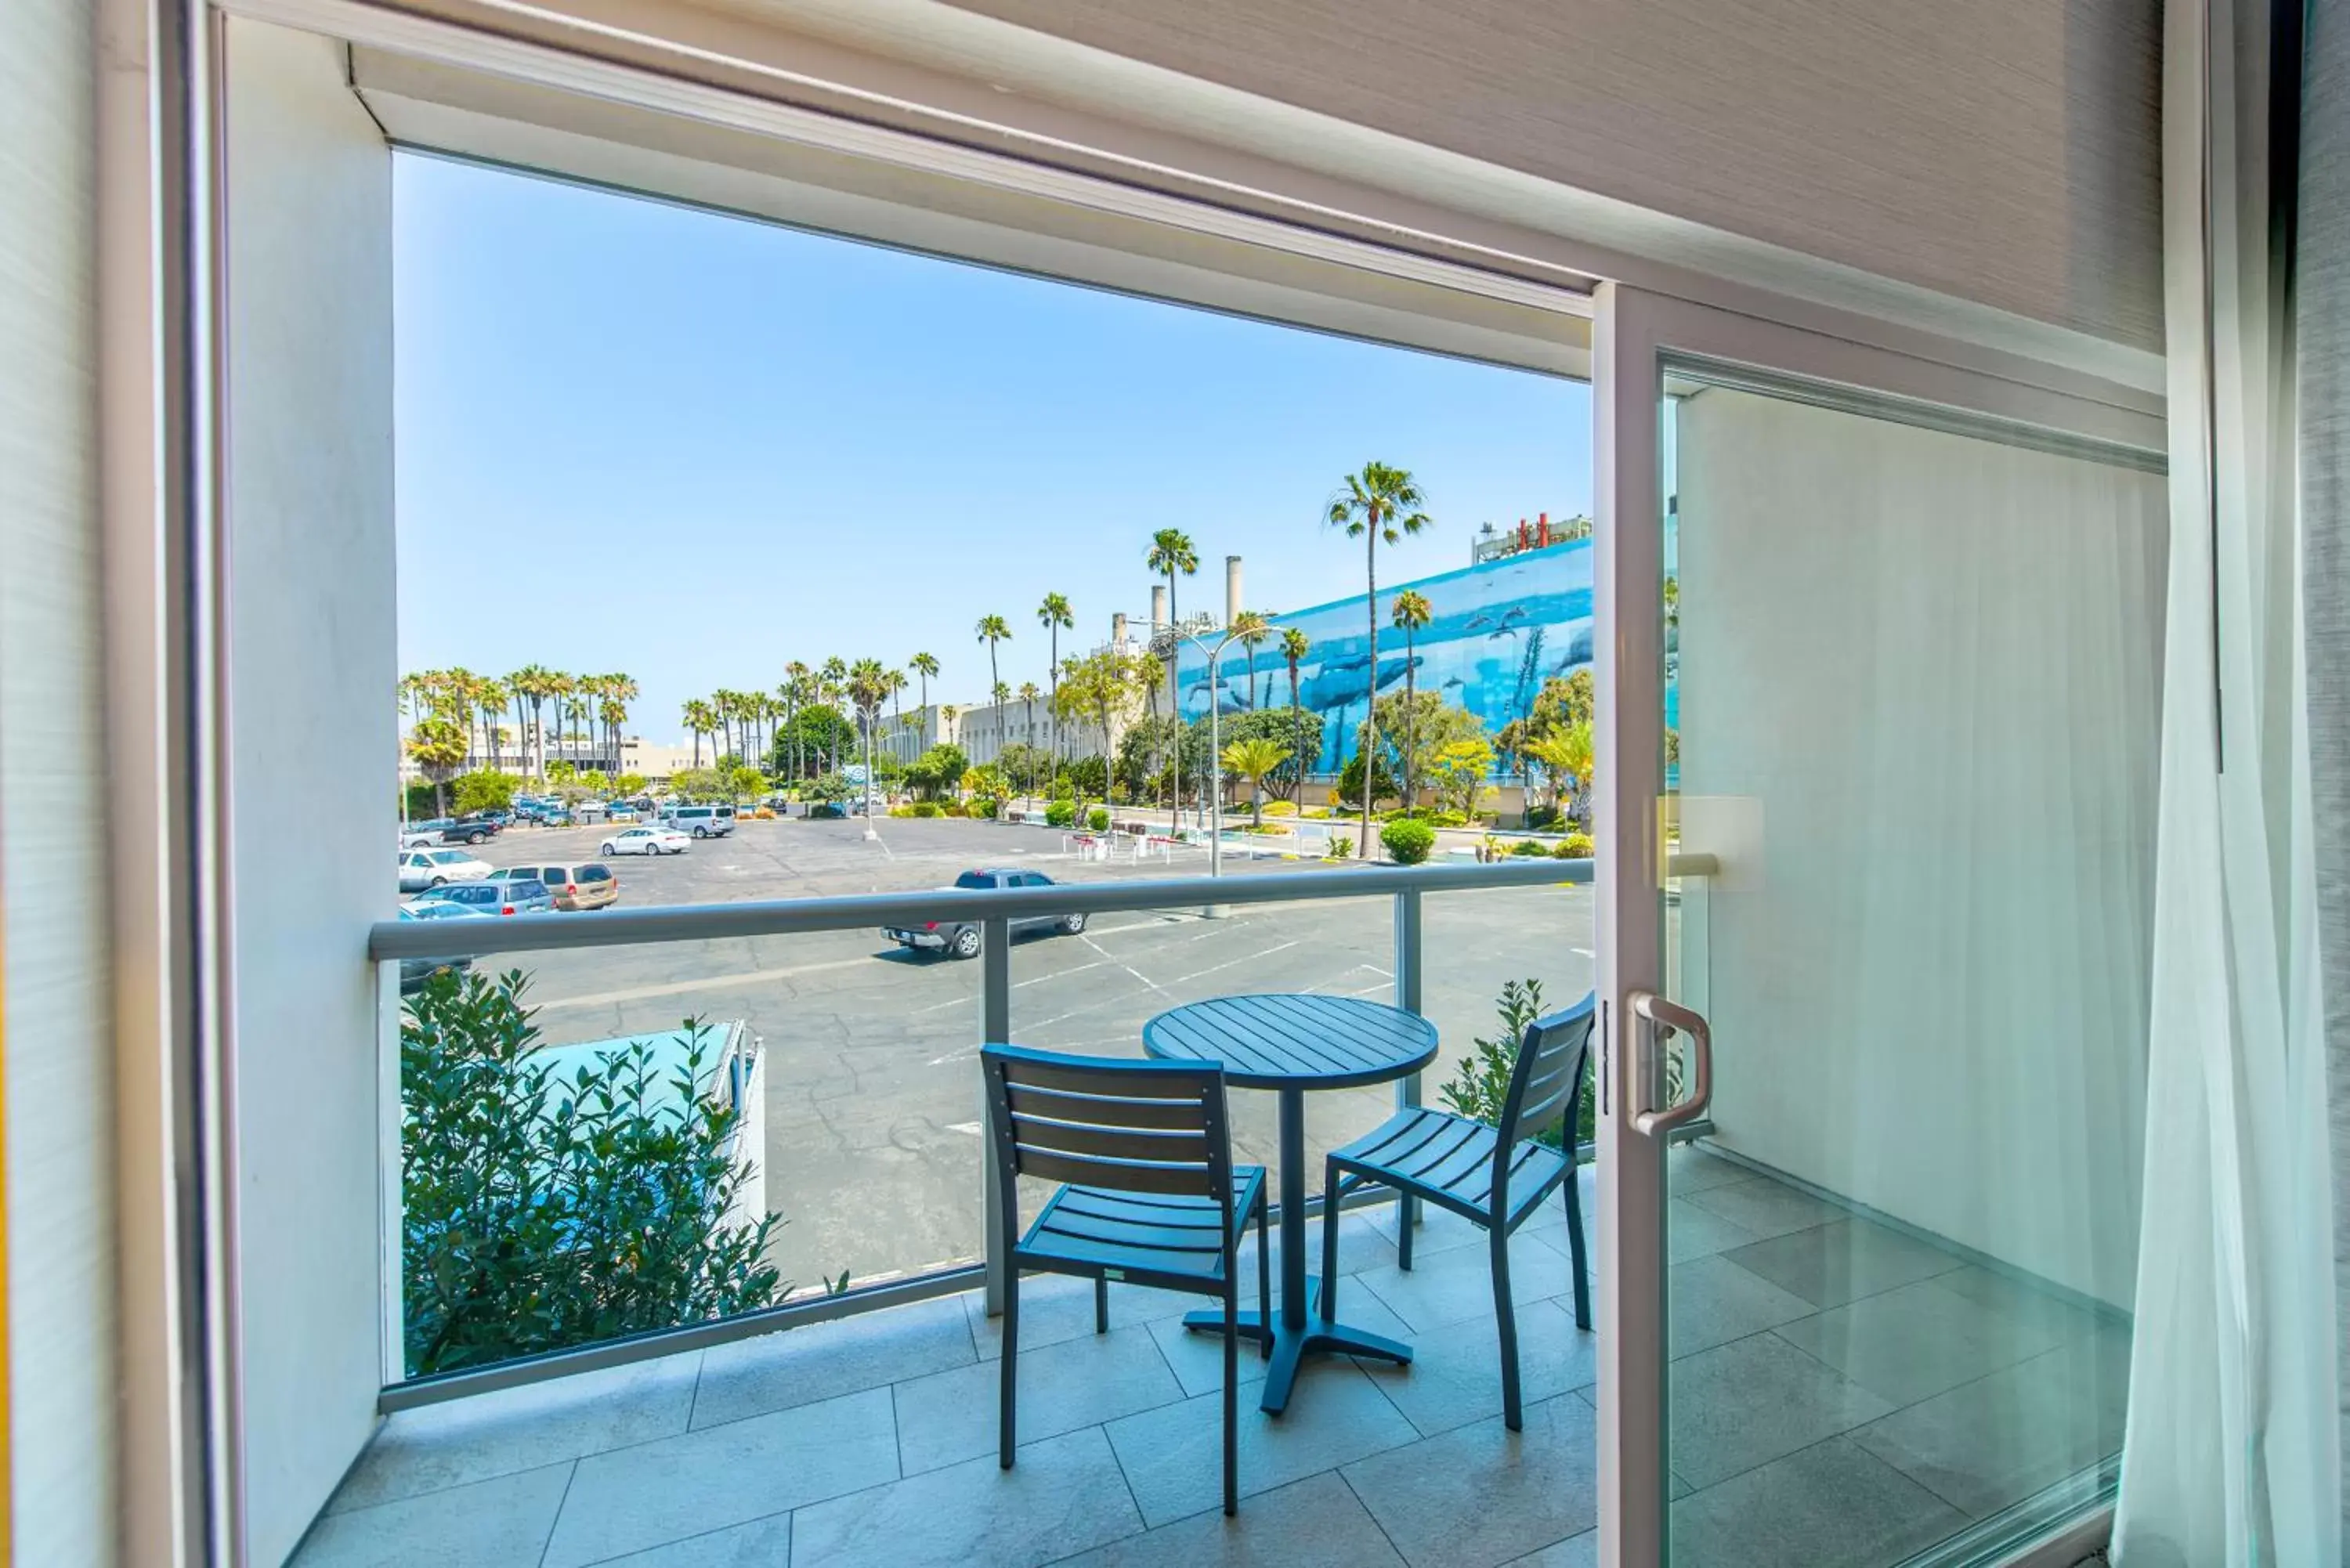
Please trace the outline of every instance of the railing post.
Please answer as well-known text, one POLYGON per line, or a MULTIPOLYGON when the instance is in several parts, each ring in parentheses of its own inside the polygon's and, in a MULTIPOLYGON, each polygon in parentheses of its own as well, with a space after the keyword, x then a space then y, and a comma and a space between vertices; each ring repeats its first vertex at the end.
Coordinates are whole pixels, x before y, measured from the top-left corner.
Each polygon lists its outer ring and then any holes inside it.
POLYGON ((404 1215, 403 1110, 401 1075, 401 1023, 400 960, 377 961, 379 1178, 380 1250, 381 1279, 380 1330, 383 1383, 389 1386, 407 1377, 404 1335, 404 1215))
MULTIPOLYGON (((1416 1015, 1422 1012, 1422 894, 1412 888, 1395 894, 1394 928, 1394 971, 1395 1005, 1416 1015)), ((1415 1073, 1397 1081, 1396 1093, 1399 1109, 1415 1108, 1422 1103, 1421 1075, 1415 1073)), ((1416 1227, 1419 1221, 1419 1199, 1406 1194, 1400 1200, 1399 1227, 1416 1227)), ((1335 1217, 1326 1216, 1325 1224, 1335 1223, 1335 1217)))
MULTIPOLYGON (((1013 1199, 1000 1179, 995 1129, 983 1079, 980 1117, 983 1131, 983 1255, 986 1265, 984 1304, 988 1316, 1001 1315, 1004 1297, 1006 1261, 1003 1250, 1005 1204, 1013 1199)), ((1008 917, 990 917, 983 922, 981 1038, 983 1044, 1010 1044, 1011 938, 1008 917)))

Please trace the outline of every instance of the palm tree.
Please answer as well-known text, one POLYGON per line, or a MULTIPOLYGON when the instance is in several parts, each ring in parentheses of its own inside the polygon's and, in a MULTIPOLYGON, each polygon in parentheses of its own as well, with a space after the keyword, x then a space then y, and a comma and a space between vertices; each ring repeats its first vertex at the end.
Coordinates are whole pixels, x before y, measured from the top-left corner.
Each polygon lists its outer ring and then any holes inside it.
POLYGON ((1378 735, 1375 707, 1378 683, 1378 641, 1377 549, 1382 542, 1393 547, 1407 535, 1416 534, 1431 524, 1423 509, 1426 499, 1409 471, 1370 461, 1357 473, 1347 475, 1325 511, 1326 524, 1365 541, 1367 625, 1367 706, 1360 746, 1365 767, 1358 857, 1369 857, 1378 735))
POLYGON ((1290 758, 1290 751, 1277 741, 1264 736, 1234 742, 1224 748, 1221 760, 1224 768, 1248 780, 1253 787, 1253 821, 1255 826, 1262 826, 1264 779, 1290 758))
POLYGON ((1403 630, 1407 639, 1405 717, 1407 732, 1404 752, 1403 787, 1406 810, 1416 805, 1416 716, 1413 699, 1416 693, 1416 631, 1428 626, 1433 616, 1429 601, 1418 590, 1407 589, 1396 595, 1390 617, 1394 625, 1403 630))
MULTIPOLYGON (((1179 529, 1164 528, 1154 533, 1145 563, 1154 574, 1165 576, 1169 591, 1168 610, 1170 631, 1180 620, 1177 601, 1177 576, 1197 573, 1198 558, 1193 541, 1179 529)), ((1174 724, 1172 789, 1173 803, 1170 808, 1170 832, 1180 826, 1180 742, 1182 720, 1179 678, 1180 643, 1170 641, 1167 667, 1170 708, 1174 724)), ((1211 701, 1214 701, 1211 676, 1211 701)))
POLYGON ((785 666, 785 679, 777 690, 785 704, 784 722, 793 744, 791 775, 795 782, 802 774, 801 741, 796 722, 799 709, 807 702, 811 678, 809 669, 804 662, 794 660, 785 666))
POLYGON ((533 663, 507 677, 507 683, 519 703, 527 702, 530 712, 530 728, 536 753, 536 762, 537 777, 541 783, 545 782, 545 757, 542 704, 550 692, 551 672, 542 666, 533 663))
POLYGON ((707 700, 698 698, 686 701, 681 709, 681 721, 688 728, 693 742, 693 767, 698 771, 701 766, 701 746, 702 736, 715 730, 717 719, 707 700))
POLYGON ((1027 779, 1024 781, 1024 794, 1033 794, 1035 786, 1034 769, 1034 753, 1036 749, 1035 739, 1035 707, 1041 691, 1033 681, 1026 681, 1019 688, 1019 695, 1024 704, 1026 726, 1025 736, 1031 753, 1025 759, 1029 763, 1027 779))
POLYGON ((608 724, 615 774, 619 773, 622 748, 622 729, 627 719, 626 704, 636 700, 639 694, 639 686, 634 679, 624 673, 615 673, 604 677, 604 711, 608 724))
POLYGON ((558 750, 566 743, 571 732, 574 701, 578 689, 576 677, 565 672, 552 671, 549 678, 549 694, 556 705, 556 740, 558 750))
POLYGON ((1008 623, 1001 615, 987 615, 979 619, 975 628, 978 640, 987 643, 990 659, 992 690, 1002 691, 1003 685, 997 669, 997 644, 1013 637, 1008 623))
MULTIPOLYGON (((1057 649, 1058 630, 1074 628, 1073 612, 1066 596, 1056 592, 1048 592, 1044 597, 1036 612, 1038 622, 1047 629, 1050 641, 1048 656, 1048 679, 1054 690, 1057 691, 1059 663, 1057 649)), ((1033 711, 1030 724, 1033 731, 1033 711)))
MULTIPOLYGON (((837 707, 847 699, 849 667, 843 659, 836 655, 827 659, 817 671, 817 691, 821 703, 837 707)), ((827 730, 826 766, 827 771, 836 771, 838 765, 837 732, 827 730)))
POLYGON ((435 816, 446 816, 445 784, 447 781, 465 762, 471 746, 463 725, 437 711, 417 720, 407 743, 409 753, 434 787, 435 816))
POLYGON ((1254 661, 1256 649, 1271 637, 1272 624, 1260 617, 1258 620, 1245 624, 1238 629, 1237 639, 1243 648, 1246 659, 1245 706, 1253 712, 1256 708, 1254 661))
POLYGON ((889 673, 878 659, 862 659, 849 671, 846 684, 848 695, 858 712, 865 741, 866 837, 878 838, 872 814, 874 798, 873 742, 879 712, 890 691, 889 673))
MULTIPOLYGON (((1302 735, 1302 708, 1300 701, 1300 664, 1311 649, 1310 640, 1299 628, 1292 627, 1284 629, 1281 640, 1281 651, 1288 670, 1293 742, 1302 735)), ((1294 803, 1302 806, 1302 793, 1307 762, 1301 757, 1295 778, 1294 803)))

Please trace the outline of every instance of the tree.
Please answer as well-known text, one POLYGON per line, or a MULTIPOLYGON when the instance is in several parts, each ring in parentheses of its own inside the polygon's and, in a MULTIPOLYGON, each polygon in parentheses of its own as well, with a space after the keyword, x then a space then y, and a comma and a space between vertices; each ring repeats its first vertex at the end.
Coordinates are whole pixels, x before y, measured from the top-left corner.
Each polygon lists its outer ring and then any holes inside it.
POLYGON ((684 702, 681 717, 693 740, 693 766, 698 769, 702 764, 701 745, 703 735, 714 732, 717 727, 716 714, 708 700, 696 698, 684 702))
POLYGON ((1226 746, 1221 760, 1224 768, 1248 780, 1253 791, 1253 822, 1262 826, 1264 781, 1268 775, 1288 760, 1291 753, 1274 740, 1259 738, 1236 741, 1226 746))
MULTIPOLYGON (((1290 754, 1267 776, 1265 781, 1277 795, 1293 792, 1307 761, 1320 753, 1325 729, 1323 716, 1310 711, 1276 708, 1236 715, 1223 722, 1222 733, 1228 742, 1262 739, 1274 742, 1290 754)), ((1204 731, 1204 726, 1195 722, 1191 728, 1195 732, 1204 731)), ((1201 752, 1204 755, 1204 734, 1201 734, 1201 752)), ((1187 746, 1186 758, 1192 756, 1192 750, 1187 746)))
POLYGON ((1398 778, 1427 781, 1435 777, 1439 757, 1446 746, 1471 741, 1483 742, 1485 736, 1481 722, 1466 710, 1449 704, 1437 693, 1419 691, 1409 693, 1395 692, 1378 699, 1374 712, 1382 740, 1372 742, 1398 778))
POLYGON ((1254 673, 1256 649, 1271 637, 1273 628, 1270 622, 1261 614, 1251 612, 1236 619, 1233 628, 1234 637, 1243 648, 1246 661, 1245 708, 1253 711, 1257 706, 1254 673))
POLYGON ((738 802, 747 797, 754 797, 761 793, 766 783, 765 775, 757 768, 745 764, 731 769, 724 780, 730 799, 738 802))
MULTIPOLYGON (((1040 695, 1039 690, 1032 680, 1022 683, 1019 693, 1025 708, 1025 743, 1031 750, 1037 750, 1035 740, 1035 704, 1040 695)), ((1024 779, 1024 787, 1033 785, 1034 774, 1028 774, 1024 779)), ((1008 745, 999 758, 999 762, 1013 750, 1008 745)), ((1024 777, 1015 773, 1012 776, 1024 777)))
POLYGON ((935 656, 927 652, 917 652, 909 662, 910 667, 920 679, 920 708, 926 712, 929 707, 927 693, 928 680, 940 673, 941 664, 935 656))
MULTIPOLYGON (((997 669, 997 645, 1002 640, 1009 639, 1012 635, 1008 623, 1002 615, 988 615, 981 618, 976 626, 976 639, 987 645, 990 660, 991 690, 1000 694, 1005 690, 997 669)), ((1003 700, 999 694, 995 699, 999 704, 1003 700)))
POLYGON ((454 808, 459 814, 501 810, 510 807, 516 788, 514 777, 497 769, 477 769, 456 777, 452 794, 454 808))
MULTIPOLYGON (((1055 592, 1045 594, 1036 613, 1038 622, 1048 631, 1048 681, 1057 693, 1059 665, 1057 648, 1058 631, 1074 628, 1074 618, 1070 602, 1065 595, 1055 592)), ((1029 721, 1033 731, 1033 711, 1029 721)))
POLYGON ((857 711, 866 744, 866 830, 868 836, 878 836, 873 826, 874 777, 872 767, 872 748, 880 709, 889 691, 888 673, 877 659, 862 659, 850 669, 847 683, 848 694, 857 711))
POLYGON ((1567 728, 1548 733, 1526 744, 1525 753, 1546 770, 1550 778, 1555 805, 1587 827, 1587 798, 1596 764, 1594 729, 1590 720, 1581 721, 1567 728))
POLYGON ((623 797, 633 797, 640 794, 648 788, 650 781, 641 773, 629 772, 619 774, 613 781, 615 790, 623 797))
MULTIPOLYGON (((785 664, 784 680, 779 689, 785 709, 784 722, 791 742, 787 777, 795 784, 803 775, 804 754, 795 725, 801 710, 813 700, 813 675, 805 662, 795 660, 785 664)), ((779 742, 775 754, 776 771, 783 772, 784 749, 779 742)))
MULTIPOLYGON (((1377 696, 1378 687, 1377 550, 1381 543, 1392 546, 1431 524, 1423 509, 1426 500, 1409 471, 1370 461, 1358 472, 1346 476, 1326 509, 1326 524, 1365 542, 1367 628, 1367 712, 1364 745, 1378 750, 1377 696)), ((1357 846, 1357 856, 1367 858, 1370 853, 1371 791, 1366 791, 1362 805, 1361 839, 1357 846)))
POLYGON ((951 796, 971 766, 967 754, 959 746, 942 742, 929 748, 906 769, 905 776, 907 784, 925 799, 936 799, 942 795, 951 796))
MULTIPOLYGON (((1283 631, 1280 646, 1288 674, 1292 716, 1302 716, 1304 711, 1300 701, 1300 664, 1311 649, 1310 640, 1301 629, 1292 626, 1283 631)), ((1302 806, 1302 789, 1309 753, 1300 751, 1292 794, 1293 803, 1302 806)), ((1319 719, 1316 715, 1316 747, 1310 755, 1316 762, 1319 757, 1319 719)))
POLYGON ((419 719, 412 728, 408 742, 409 754, 434 787, 435 816, 448 815, 445 784, 463 765, 469 751, 468 740, 460 723, 434 713, 419 719))
MULTIPOLYGON (((1173 630, 1181 624, 1177 603, 1177 576, 1196 574, 1199 558, 1192 540, 1180 529, 1163 528, 1154 533, 1145 563, 1153 573, 1165 576, 1168 587, 1169 639, 1166 664, 1170 710, 1178 720, 1181 719, 1179 672, 1180 643, 1173 640, 1173 630)), ((1170 832, 1177 824, 1180 810, 1180 763, 1176 768, 1170 809, 1170 832)), ((1215 700, 1211 680, 1211 702, 1215 700)))
MULTIPOLYGON (((1406 720, 1409 726, 1413 717, 1413 705, 1410 700, 1416 691, 1416 637, 1418 630, 1426 627, 1433 617, 1429 601, 1418 590, 1406 589, 1398 594, 1392 607, 1392 622, 1405 633, 1407 647, 1405 671, 1406 693, 1406 720)), ((1404 754, 1406 761, 1403 781, 1404 805, 1408 810, 1417 804, 1418 775, 1412 764, 1411 737, 1408 728, 1404 754)))
POLYGON ((556 785, 569 784, 576 780, 577 771, 575 765, 567 760, 558 758, 548 765, 546 771, 547 782, 556 785))
MULTIPOLYGON (((1063 681, 1055 698, 1055 718, 1066 722, 1090 720, 1099 730, 1106 774, 1117 722, 1129 714, 1139 690, 1150 678, 1149 656, 1133 654, 1111 646, 1082 659, 1073 659, 1065 669, 1063 681)), ((1084 799, 1077 800, 1082 814, 1084 799)), ((1103 794, 1107 794, 1106 775, 1103 794)))
POLYGON ((492 978, 442 970, 405 1006, 400 1023, 403 1351, 410 1376, 450 1371, 773 1305, 786 1289, 766 1257, 775 1217, 749 1224, 727 1221, 746 1174, 731 1154, 738 1113, 719 1100, 691 1092, 721 1046, 707 1026, 691 1017, 681 1025, 682 1082, 662 1072, 652 1044, 639 1039, 563 1076, 542 1055, 520 971, 492 978))
POLYGON ((838 755, 843 748, 855 745, 856 728, 841 711, 827 703, 816 702, 799 707, 787 726, 786 735, 777 740, 776 764, 780 772, 783 754, 787 749, 792 758, 791 767, 794 778, 806 776, 810 763, 816 759, 830 759, 838 755))
POLYGON ((1433 772, 1440 798, 1445 807, 1464 816, 1473 816, 1496 758, 1491 743, 1481 736, 1450 742, 1438 750, 1433 760, 1433 772))
POLYGON ((1021 793, 1034 795, 1037 793, 1042 783, 1049 781, 1054 772, 1055 760, 1051 753, 1040 746, 1026 742, 1014 742, 1005 748, 996 760, 996 764, 1010 779, 1017 781, 1021 793))

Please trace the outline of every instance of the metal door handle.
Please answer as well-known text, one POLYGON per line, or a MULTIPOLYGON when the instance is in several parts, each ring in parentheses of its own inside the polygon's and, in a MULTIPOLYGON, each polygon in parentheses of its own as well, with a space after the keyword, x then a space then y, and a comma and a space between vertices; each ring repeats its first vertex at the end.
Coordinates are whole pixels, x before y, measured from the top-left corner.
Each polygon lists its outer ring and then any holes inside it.
POLYGON ((1634 992, 1629 1000, 1633 1012, 1644 1022, 1642 1046, 1637 1060, 1639 1083, 1649 1081, 1648 1067, 1669 1034, 1677 1030, 1691 1037, 1696 1078, 1692 1093, 1682 1103, 1667 1107, 1638 1110, 1632 1119, 1634 1129, 1643 1137, 1656 1137, 1704 1115, 1710 1106, 1711 1088, 1711 1030, 1704 1016, 1648 992, 1634 992))

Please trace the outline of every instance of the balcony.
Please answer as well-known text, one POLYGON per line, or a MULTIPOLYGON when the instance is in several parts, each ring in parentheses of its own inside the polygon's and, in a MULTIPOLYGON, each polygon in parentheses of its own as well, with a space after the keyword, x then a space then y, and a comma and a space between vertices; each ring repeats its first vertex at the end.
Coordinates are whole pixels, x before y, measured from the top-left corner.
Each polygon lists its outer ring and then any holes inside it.
MULTIPOLYGON (((1398 1204, 1350 1208, 1339 1218, 1343 1316, 1416 1347, 1409 1367, 1340 1358, 1311 1364, 1281 1417, 1242 1401, 1240 1517, 1218 1511, 1221 1349, 1180 1323, 1197 1298, 1117 1284, 1101 1335, 1084 1282, 1032 1276, 1023 1286, 1021 1462, 1007 1473, 993 1459, 999 1320, 991 1314, 976 1124, 923 1144, 901 1134, 806 1153, 771 1127, 765 1200, 795 1220, 777 1250, 799 1279, 852 1260, 850 1290, 655 1335, 386 1387, 389 1416, 295 1558, 307 1568, 360 1563, 975 1563, 1271 1562, 1596 1563, 1598 1337, 1575 1327, 1564 1202, 1548 1202, 1512 1246, 1526 1416, 1521 1434, 1503 1429, 1490 1273, 1480 1231, 1442 1213, 1419 1218, 1412 1271, 1397 1266, 1398 1204)), ((1669 1435, 1677 1564, 1954 1562, 2024 1539, 2108 1492, 2120 1444, 2130 1335, 2126 1319, 2081 1293, 1741 1157, 1713 1123, 1669 1157, 1669 1435)), ((1128 1053, 1145 1012, 1253 986, 1252 962, 1295 945, 1265 922, 1304 911, 1324 967, 1442 1019, 1448 1067, 1478 1019, 1450 1015, 1513 966, 1544 962, 1558 979, 1558 899, 1588 915, 1586 864, 1263 874, 1224 881, 1225 918, 1148 931, 1153 941, 1233 946, 1243 957, 1128 983, 1087 1009, 1030 1003, 1051 977, 1118 965, 1003 937, 1029 907, 1176 919, 1170 884, 1100 871, 1101 882, 980 896, 991 937, 983 962, 933 970, 960 985, 906 1046, 978 1100, 971 1043, 987 1035, 1128 1053)), ((502 921, 475 944, 538 951, 558 1044, 589 1028, 649 1027, 636 1002, 676 1012, 683 986, 633 999, 608 982, 614 950, 701 950, 713 998, 759 950, 935 913, 934 892, 502 921)), ((764 1017, 763 1106, 786 1129, 837 1044, 764 1017)), ((871 1059, 829 1088, 867 1127, 938 1124, 937 1090, 871 1059)), ((1685 995, 1705 989, 1706 866, 1690 862, 1669 909, 1685 995)), ((1387 1114, 1385 1089, 1326 1095, 1308 1158, 1387 1114)), ((382 927, 374 944, 385 978, 443 934, 382 927)), ((1236 1093, 1236 1138, 1246 1158, 1273 1152, 1260 1096, 1236 1093)), ((1574 1189, 1595 1235, 1594 1167, 1574 1189)))

